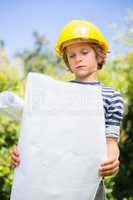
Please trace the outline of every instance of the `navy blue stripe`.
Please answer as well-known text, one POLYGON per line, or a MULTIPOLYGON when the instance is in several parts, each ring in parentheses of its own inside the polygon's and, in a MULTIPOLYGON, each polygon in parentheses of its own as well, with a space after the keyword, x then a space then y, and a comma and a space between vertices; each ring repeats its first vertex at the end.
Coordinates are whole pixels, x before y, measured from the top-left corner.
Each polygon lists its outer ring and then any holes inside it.
MULTIPOLYGON (((113 135, 117 136, 118 138, 118 134, 114 132, 113 131, 113 135)), ((106 136, 110 135, 110 133, 107 133, 106 136)), ((112 134, 111 133, 111 135, 112 135, 112 134)))
POLYGON ((107 99, 103 99, 103 100, 106 104, 110 105, 111 102, 107 99))
POLYGON ((102 92, 105 93, 111 93, 111 94, 115 92, 113 91, 107 90, 103 90, 102 88, 102 92))
POLYGON ((121 97, 121 94, 119 93, 117 93, 113 95, 113 98, 117 97, 121 97))
POLYGON ((106 125, 109 125, 120 126, 120 123, 116 122, 112 122, 106 121, 106 125))
POLYGON ((113 114, 117 115, 121 117, 122 115, 123 114, 119 111, 114 112, 113 114))
POLYGON ((123 106, 118 106, 114 107, 110 106, 108 110, 111 111, 109 110, 113 111, 116 110, 116 111, 124 109, 121 107, 123 106))
POLYGON ((113 95, 109 95, 105 94, 102 92, 103 97, 107 97, 111 98, 112 96, 113 95))
POLYGON ((110 103, 115 104, 119 103, 123 104, 123 103, 122 99, 117 99, 119 100, 115 100, 110 103))
POLYGON ((99 81, 93 82, 82 82, 75 80, 70 80, 72 81, 68 81, 70 82, 82 84, 85 85, 83 84, 92 85, 100 85, 100 82, 99 81))
POLYGON ((109 91, 114 93, 114 90, 113 89, 108 87, 103 87, 105 86, 101 85, 102 86, 102 90, 105 91, 109 91))
POLYGON ((105 113, 107 113, 107 109, 105 105, 104 106, 105 113))
POLYGON ((122 116, 118 117, 114 116, 111 116, 107 119, 112 119, 110 120, 119 122, 121 117, 122 116))

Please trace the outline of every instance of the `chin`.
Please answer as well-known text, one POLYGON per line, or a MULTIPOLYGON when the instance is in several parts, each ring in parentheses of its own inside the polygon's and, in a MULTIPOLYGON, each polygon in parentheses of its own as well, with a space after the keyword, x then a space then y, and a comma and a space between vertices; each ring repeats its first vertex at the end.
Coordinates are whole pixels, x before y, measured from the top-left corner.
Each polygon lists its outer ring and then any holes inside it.
POLYGON ((90 73, 86 73, 85 71, 78 71, 76 74, 75 72, 76 76, 77 76, 81 78, 83 78, 90 75, 90 73))

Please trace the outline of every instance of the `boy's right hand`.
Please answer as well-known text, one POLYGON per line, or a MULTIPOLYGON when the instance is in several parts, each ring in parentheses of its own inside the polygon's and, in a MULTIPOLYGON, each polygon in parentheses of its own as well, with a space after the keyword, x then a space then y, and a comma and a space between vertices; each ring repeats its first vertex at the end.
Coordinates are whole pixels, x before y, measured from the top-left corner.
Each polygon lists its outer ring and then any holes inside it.
POLYGON ((14 146, 11 154, 12 166, 14 168, 18 166, 19 166, 20 162, 20 158, 19 153, 17 146, 14 146))

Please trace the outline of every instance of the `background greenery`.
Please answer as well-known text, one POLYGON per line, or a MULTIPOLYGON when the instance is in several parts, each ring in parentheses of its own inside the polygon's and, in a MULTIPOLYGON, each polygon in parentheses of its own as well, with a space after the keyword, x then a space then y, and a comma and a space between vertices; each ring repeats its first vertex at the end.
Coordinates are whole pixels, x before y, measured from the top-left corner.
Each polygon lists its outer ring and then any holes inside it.
MULTIPOLYGON (((115 23, 115 27, 116 35, 115 40, 123 45, 123 49, 126 49, 126 53, 122 56, 117 53, 113 58, 107 59, 106 63, 103 70, 99 72, 99 79, 104 83, 109 86, 111 86, 121 92, 125 100, 125 108, 124 117, 122 125, 122 129, 119 144, 121 153, 120 158, 121 164, 119 173, 114 177, 106 178, 105 185, 106 183, 107 198, 110 200, 133 200, 133 131, 133 66, 133 13, 129 12, 125 21, 120 25, 115 23)), ((47 74, 57 79, 62 80, 68 80, 73 79, 73 76, 67 69, 60 59, 56 58, 49 49, 49 45, 45 36, 41 35, 37 32, 33 32, 34 43, 34 47, 31 49, 26 49, 20 52, 17 52, 13 62, 9 59, 7 54, 5 45, 3 40, 0 40, 0 92, 5 90, 9 90, 14 92, 23 98, 26 81, 27 73, 31 71, 47 74)), ((19 128, 19 124, 16 122, 4 116, 0 115, 0 200, 9 200, 10 193, 12 182, 13 171, 11 168, 11 150, 14 144, 17 144, 19 128)))

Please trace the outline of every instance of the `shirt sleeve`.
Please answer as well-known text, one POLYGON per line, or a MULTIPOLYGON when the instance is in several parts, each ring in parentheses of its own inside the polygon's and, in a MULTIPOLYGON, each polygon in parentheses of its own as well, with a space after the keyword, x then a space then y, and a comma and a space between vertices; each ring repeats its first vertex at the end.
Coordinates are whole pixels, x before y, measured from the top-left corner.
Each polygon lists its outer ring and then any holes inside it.
POLYGON ((116 91, 115 91, 112 96, 111 101, 106 114, 106 118, 105 122, 106 128, 106 137, 113 137, 117 139, 118 140, 119 138, 120 126, 122 118, 123 112, 123 108, 124 102, 122 97, 120 93, 116 91))
POLYGON ((3 114, 19 122, 20 121, 21 121, 22 114, 23 110, 24 103, 23 99, 13 93, 14 92, 5 91, 1 93, 0 94, 0 114, 3 114))

